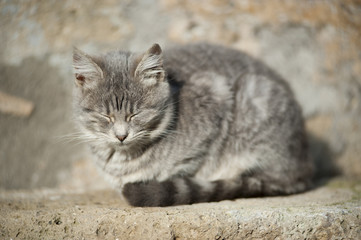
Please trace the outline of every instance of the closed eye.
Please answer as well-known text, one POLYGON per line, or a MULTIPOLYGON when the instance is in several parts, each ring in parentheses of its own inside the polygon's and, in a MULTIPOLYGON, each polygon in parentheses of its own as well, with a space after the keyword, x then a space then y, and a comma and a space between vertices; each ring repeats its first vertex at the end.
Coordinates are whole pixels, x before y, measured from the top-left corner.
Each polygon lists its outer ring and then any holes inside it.
POLYGON ((104 118, 110 123, 114 123, 115 119, 114 120, 114 116, 110 115, 100 114, 99 115, 104 118))
POLYGON ((156 119, 162 115, 157 114, 157 113, 155 110, 151 109, 147 110, 143 110, 138 112, 134 114, 129 115, 127 118, 127 120, 135 120, 133 121, 137 123, 142 125, 150 123, 156 120, 158 120, 156 119))
POLYGON ((133 118, 138 115, 137 112, 136 114, 132 114, 127 117, 126 121, 129 121, 127 122, 132 121, 133 118))

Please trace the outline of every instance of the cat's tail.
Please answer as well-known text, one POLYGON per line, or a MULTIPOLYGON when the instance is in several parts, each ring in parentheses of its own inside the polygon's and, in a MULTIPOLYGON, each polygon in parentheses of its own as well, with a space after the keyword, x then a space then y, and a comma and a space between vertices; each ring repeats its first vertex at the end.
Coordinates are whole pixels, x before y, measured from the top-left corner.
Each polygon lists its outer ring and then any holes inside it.
POLYGON ((190 204, 204 202, 214 202, 224 200, 230 200, 235 198, 280 195, 285 195, 305 191, 309 185, 302 181, 290 185, 281 181, 266 181, 256 177, 244 176, 237 179, 228 179, 209 182, 199 180, 194 178, 181 177, 159 182, 155 180, 145 182, 127 183, 124 187, 122 192, 128 203, 134 206, 168 206, 190 204))

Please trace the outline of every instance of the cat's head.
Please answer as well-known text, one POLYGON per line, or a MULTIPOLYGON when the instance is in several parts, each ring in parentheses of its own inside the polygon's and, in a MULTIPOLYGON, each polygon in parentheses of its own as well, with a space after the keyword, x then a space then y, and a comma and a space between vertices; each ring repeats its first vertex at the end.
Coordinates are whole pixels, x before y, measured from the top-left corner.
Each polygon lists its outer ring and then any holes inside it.
POLYGON ((146 144, 163 135, 172 119, 172 106, 170 102, 170 86, 166 79, 163 66, 162 51, 158 44, 154 44, 149 50, 142 54, 138 54, 126 52, 112 52, 99 57, 92 57, 75 48, 73 54, 73 62, 75 78, 74 104, 75 116, 84 133, 84 137, 90 140, 101 141, 123 147, 146 144))

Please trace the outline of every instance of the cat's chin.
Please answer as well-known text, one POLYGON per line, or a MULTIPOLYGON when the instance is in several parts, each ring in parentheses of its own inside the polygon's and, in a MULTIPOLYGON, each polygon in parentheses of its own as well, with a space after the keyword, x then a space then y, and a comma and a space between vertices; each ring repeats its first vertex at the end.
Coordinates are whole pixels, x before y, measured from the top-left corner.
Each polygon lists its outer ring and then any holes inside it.
POLYGON ((115 147, 122 148, 128 148, 129 146, 129 144, 125 143, 117 142, 113 142, 113 144, 115 147))
POLYGON ((112 145, 116 148, 121 150, 125 150, 131 148, 132 144, 128 142, 124 143, 125 142, 121 143, 123 142, 112 142, 112 145))

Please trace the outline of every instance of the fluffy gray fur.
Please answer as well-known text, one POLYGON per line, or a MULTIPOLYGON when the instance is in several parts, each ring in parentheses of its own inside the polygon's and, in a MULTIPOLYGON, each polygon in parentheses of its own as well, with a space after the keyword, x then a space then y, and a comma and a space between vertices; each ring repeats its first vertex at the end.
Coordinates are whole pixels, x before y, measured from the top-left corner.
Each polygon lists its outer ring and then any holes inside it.
POLYGON ((307 144, 301 110, 289 87, 283 79, 263 64, 244 53, 223 47, 207 44, 196 44, 176 47, 163 52, 158 44, 154 44, 146 53, 136 53, 117 51, 96 57, 92 57, 74 48, 73 61, 76 84, 74 98, 75 114, 85 139, 88 140, 96 162, 116 189, 119 189, 130 204, 136 206, 165 206, 248 197, 292 194, 306 190, 310 185, 312 173, 312 165, 307 155, 307 144))

